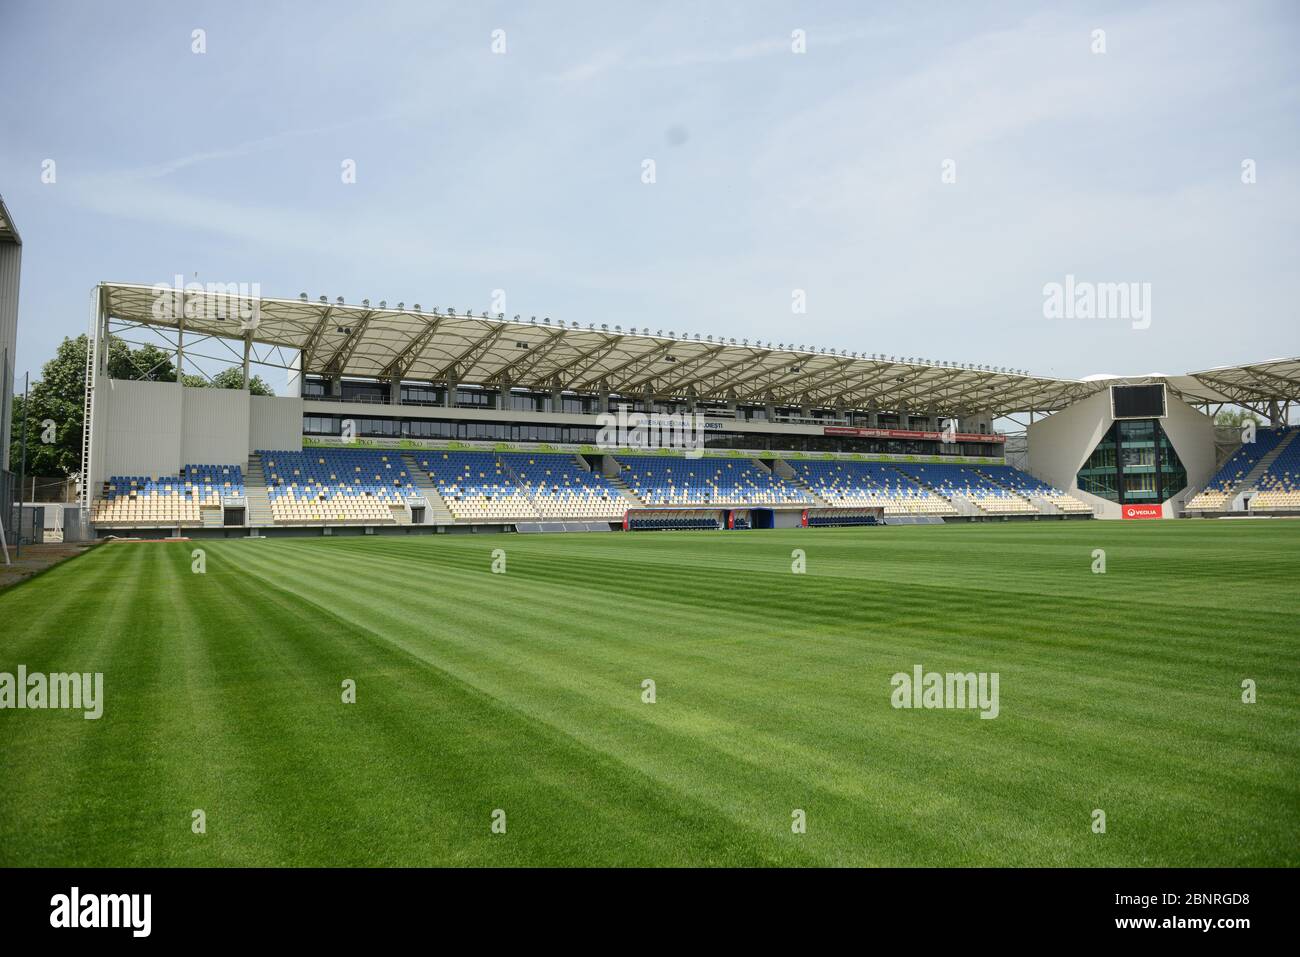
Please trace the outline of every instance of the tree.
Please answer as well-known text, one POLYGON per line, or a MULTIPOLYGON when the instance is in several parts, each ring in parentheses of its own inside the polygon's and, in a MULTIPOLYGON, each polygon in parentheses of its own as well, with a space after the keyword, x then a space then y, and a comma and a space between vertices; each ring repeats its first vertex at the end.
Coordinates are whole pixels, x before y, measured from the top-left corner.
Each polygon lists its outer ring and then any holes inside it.
MULTIPOLYGON (((10 460, 16 470, 21 462, 24 418, 27 425, 27 473, 35 475, 75 475, 80 468, 87 337, 83 335, 76 339, 64 338, 53 358, 44 365, 40 380, 31 384, 27 401, 18 393, 13 404, 10 460), (52 423, 54 433, 50 436, 47 426, 52 423), (53 442, 43 441, 48 435, 53 442)), ((125 371, 131 367, 130 358, 110 349, 110 365, 116 364, 125 371)))
MULTIPOLYGON (((241 368, 231 367, 220 372, 212 378, 212 386, 217 388, 236 389, 243 389, 243 377, 241 368)), ((249 381, 249 391, 252 395, 269 396, 274 396, 275 392, 260 376, 252 375, 249 381)))
MULTIPOLYGON (((27 404, 18 393, 13 404, 11 462, 16 470, 21 462, 21 445, 24 416, 27 421, 27 475, 77 475, 81 466, 87 338, 84 334, 74 338, 64 338, 54 357, 43 366, 40 380, 31 383, 27 404)), ((116 379, 176 382, 177 375, 171 353, 151 344, 133 348, 121 339, 109 339, 108 376, 116 379)), ((216 385, 227 388, 241 388, 242 373, 233 367, 218 374, 216 385)), ((274 395, 273 391, 259 378, 255 377, 249 386, 255 394, 274 395)), ((185 375, 182 382, 189 386, 207 386, 207 382, 200 377, 185 375)))
POLYGON ((1256 414, 1247 410, 1238 408, 1230 409, 1225 408, 1220 410, 1215 417, 1215 426, 1239 429, 1247 421, 1252 421, 1257 426, 1262 426, 1263 422, 1256 414))
MULTIPOLYGON (((182 385, 193 388, 243 389, 243 379, 242 368, 230 367, 216 374, 210 380, 200 375, 186 374, 182 376, 182 385)), ((260 376, 252 375, 249 381, 249 391, 251 395, 274 396, 276 392, 260 376)))
MULTIPOLYGON (((142 345, 132 350, 127 343, 117 339, 110 339, 108 371, 110 378, 167 382, 176 382, 176 372, 171 353, 151 344, 142 345)), ((82 367, 84 379, 84 347, 82 353, 82 367)))

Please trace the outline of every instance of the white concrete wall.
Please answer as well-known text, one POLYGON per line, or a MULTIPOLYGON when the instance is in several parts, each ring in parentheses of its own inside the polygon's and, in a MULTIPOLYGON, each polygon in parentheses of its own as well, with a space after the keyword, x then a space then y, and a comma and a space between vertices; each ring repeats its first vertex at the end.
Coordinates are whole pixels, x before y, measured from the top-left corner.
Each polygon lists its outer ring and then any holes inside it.
MULTIPOLYGON (((1109 388, 1032 425, 1027 428, 1029 473, 1075 495, 1093 506, 1099 518, 1119 519, 1121 507, 1116 503, 1079 491, 1077 485, 1077 473, 1114 421, 1111 413, 1109 388)), ((1213 475, 1215 468, 1215 432, 1212 419, 1198 412, 1172 394, 1167 393, 1168 413, 1161 423, 1188 474, 1188 488, 1199 488, 1213 475)), ((1175 502, 1181 500, 1181 494, 1164 506, 1165 517, 1175 517, 1175 502)))
MULTIPOLYGON (((1112 423, 1108 389, 1103 391, 1027 427, 1029 473, 1065 491, 1077 492, 1077 473, 1112 423)), ((1089 495, 1085 500, 1097 510, 1098 517, 1119 518, 1118 504, 1089 495)))
POLYGON ((286 451, 301 451, 303 424, 303 400, 298 396, 284 397, 252 396, 250 402, 248 443, 247 451, 263 449, 286 451))
POLYGON ((1200 490, 1216 471, 1216 432, 1213 419, 1200 413, 1170 393, 1167 397, 1168 413, 1161 423, 1187 472, 1188 488, 1200 490))
POLYGON ((249 444, 250 395, 242 390, 205 388, 184 388, 182 392, 183 414, 183 430, 181 438, 181 464, 240 464, 246 463, 249 444))
POLYGON ((122 380, 99 379, 96 416, 104 429, 95 450, 96 492, 98 482, 113 475, 176 475, 181 467, 182 404, 182 387, 177 383, 142 382, 122 380))
POLYGON ((92 489, 97 491, 105 478, 115 475, 175 475, 186 464, 245 465, 250 452, 256 449, 300 450, 302 433, 302 399, 294 397, 285 398, 253 396, 242 390, 182 387, 178 384, 101 379, 97 399, 93 462, 92 489))

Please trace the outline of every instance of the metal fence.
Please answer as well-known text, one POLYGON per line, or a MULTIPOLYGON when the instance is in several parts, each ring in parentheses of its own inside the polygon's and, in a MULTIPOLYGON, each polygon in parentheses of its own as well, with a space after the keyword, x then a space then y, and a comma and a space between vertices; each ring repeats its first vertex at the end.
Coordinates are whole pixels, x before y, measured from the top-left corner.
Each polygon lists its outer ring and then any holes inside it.
POLYGON ((3 527, 6 540, 12 544, 16 544, 15 530, 17 526, 17 498, 18 476, 8 471, 0 470, 0 523, 3 527))

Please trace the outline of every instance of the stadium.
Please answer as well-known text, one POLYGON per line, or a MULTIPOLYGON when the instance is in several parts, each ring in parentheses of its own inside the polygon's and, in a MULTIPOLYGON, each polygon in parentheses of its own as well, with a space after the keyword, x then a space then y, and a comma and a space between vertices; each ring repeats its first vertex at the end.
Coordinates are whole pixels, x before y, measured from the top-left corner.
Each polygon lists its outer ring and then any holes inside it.
POLYGON ((1297 710, 1292 630, 1261 604, 1241 605, 1221 576, 1231 566, 1262 589, 1293 589, 1300 446, 1285 416, 1299 394, 1300 362, 1280 360, 1171 377, 1067 381, 1011 371, 675 333, 316 299, 251 299, 237 291, 105 283, 95 287, 86 371, 83 485, 63 530, 102 545, 3 595, 10 658, 55 673, 71 647, 108 677, 102 718, 9 733, 16 753, 77 753, 126 798, 89 816, 61 801, 33 810, 75 763, 20 765, 0 824, 8 861, 86 864, 740 864, 1295 865, 1292 816, 1269 810, 1294 796, 1297 710), (170 343, 177 369, 220 339, 243 367, 280 364, 299 394, 275 397, 106 375, 112 341, 170 343), (973 706, 991 672, 994 696, 975 721, 899 725, 909 708, 973 706), (1258 430, 1216 428, 1212 413, 1226 403, 1269 416, 1258 430), (1193 713, 1214 714, 1216 771, 1197 761, 1207 739, 1193 713), (219 840, 197 841, 178 813, 228 828, 219 840), (926 668, 946 671, 948 698, 922 696, 926 668), (1096 811, 1129 826, 1099 842, 1096 811), (890 684, 915 671, 915 687, 889 705, 890 684), (1266 700, 1233 706, 1246 688, 1269 687, 1266 700), (367 771, 323 773, 341 754, 367 771), (449 826, 427 830, 425 800, 449 826), (499 813, 519 835, 495 842, 499 813), (161 748, 141 764, 140 734, 161 748))
MULTIPOLYGON (((1286 11, 953 9, 755 6, 724 11, 394 4, 385 10, 324 1, 329 13, 242 7, 122 9, 83 4, 84 30, 34 4, 16 4, 0 34, 0 83, 22 91, 0 150, 0 767, 0 869, 22 893, 21 921, 54 922, 84 899, 153 889, 158 919, 253 928, 252 912, 305 939, 350 920, 368 931, 467 897, 604 911, 603 897, 557 874, 565 902, 532 891, 530 868, 889 868, 850 876, 851 905, 806 884, 821 913, 881 912, 1014 929, 1037 908, 1071 933, 1167 892, 1242 893, 1241 872, 1300 866, 1300 546, 1300 355, 1295 329, 1294 20, 1286 11), (520 875, 449 874, 431 885, 405 868, 520 869, 520 875)), ((641 895, 623 875, 585 877, 657 916, 662 899, 710 901, 676 871, 641 895)))
POLYGON ((994 369, 688 334, 462 312, 299 299, 254 299, 236 289, 104 283, 97 287, 89 341, 81 511, 94 535, 238 535, 594 531, 682 528, 740 530, 870 524, 1300 515, 1300 448, 1286 415, 1300 394, 1300 358, 1170 377, 1071 382, 994 369), (245 381, 252 362, 287 369, 296 395, 273 397, 106 378, 111 337, 129 342, 164 341, 182 368, 186 351, 219 341, 242 358, 245 381), (1219 435, 1213 413, 1229 404, 1266 415, 1268 426, 1219 435), (995 422, 1026 422, 1019 448, 1010 451, 995 422))

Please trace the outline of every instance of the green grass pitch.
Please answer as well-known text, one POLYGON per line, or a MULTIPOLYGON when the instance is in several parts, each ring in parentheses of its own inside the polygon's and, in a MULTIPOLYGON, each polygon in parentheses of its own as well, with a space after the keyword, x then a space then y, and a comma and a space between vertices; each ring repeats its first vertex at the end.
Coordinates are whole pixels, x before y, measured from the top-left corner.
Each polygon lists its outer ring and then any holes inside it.
POLYGON ((0 710, 0 865, 1300 865, 1300 522, 1049 523, 730 533, 325 538, 106 545, 0 595, 0 672, 103 671, 104 715, 94 722, 73 711, 0 710), (890 677, 919 663, 928 671, 999 672, 1001 714, 892 708, 890 677), (193 547, 206 551, 206 574, 190 571, 193 547), (806 551, 807 573, 792 574, 792 549, 806 551), (506 574, 491 573, 494 548, 506 550, 506 574), (1258 702, 1242 703, 1242 680, 1256 681, 1258 702), (342 702, 343 680, 356 680, 356 703, 342 702), (206 834, 191 832, 193 810, 205 812, 206 834), (1106 812, 1106 833, 1093 833, 1093 809, 1106 812), (1096 548, 1105 549, 1106 574, 1092 573, 1096 548), (492 833, 494 810, 505 811, 506 833, 492 833), (794 810, 805 811, 806 833, 791 831, 794 810), (655 681, 656 702, 643 703, 643 680, 655 681))

